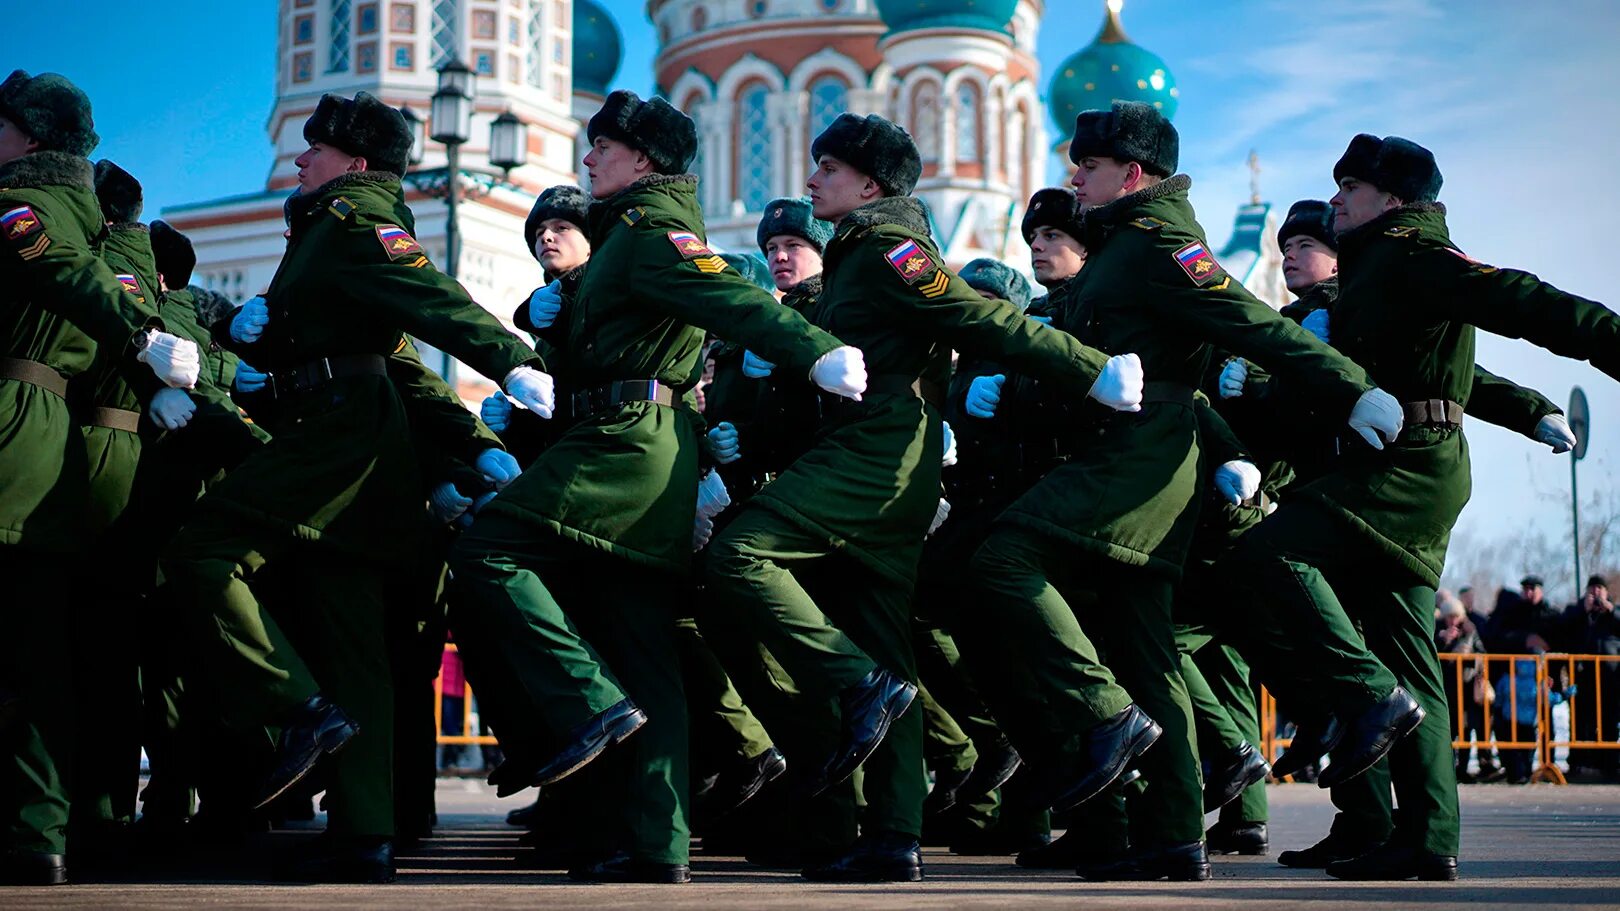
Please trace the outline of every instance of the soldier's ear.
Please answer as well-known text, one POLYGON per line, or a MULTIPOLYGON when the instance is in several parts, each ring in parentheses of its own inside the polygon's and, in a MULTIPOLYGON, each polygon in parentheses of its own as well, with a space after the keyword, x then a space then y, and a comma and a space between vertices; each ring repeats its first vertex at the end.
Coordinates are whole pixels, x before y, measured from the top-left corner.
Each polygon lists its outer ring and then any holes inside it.
POLYGON ((347 169, 347 172, 361 172, 368 169, 368 160, 363 156, 357 156, 352 159, 347 169))

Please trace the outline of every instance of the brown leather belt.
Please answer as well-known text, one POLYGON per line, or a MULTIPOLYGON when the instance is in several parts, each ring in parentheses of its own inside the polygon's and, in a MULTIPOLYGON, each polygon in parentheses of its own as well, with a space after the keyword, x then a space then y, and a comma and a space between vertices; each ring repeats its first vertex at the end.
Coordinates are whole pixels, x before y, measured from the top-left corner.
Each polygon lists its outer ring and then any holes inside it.
POLYGON ((368 375, 386 376, 386 361, 381 355, 371 354, 326 357, 298 366, 269 374, 266 388, 273 399, 292 394, 306 392, 320 387, 337 378, 368 375))
POLYGON ((114 408, 98 407, 89 410, 86 423, 91 426, 105 427, 132 433, 138 432, 141 416, 140 412, 114 408))
POLYGON ((0 379, 11 379, 37 386, 65 399, 68 384, 66 379, 54 369, 42 363, 30 360, 5 357, 0 357, 0 379))
POLYGON ((1143 388, 1143 404, 1168 403, 1192 406, 1194 399, 1194 390, 1191 386, 1170 381, 1146 381, 1143 388))
POLYGON ((1461 426, 1464 414, 1463 406, 1453 401, 1442 399, 1429 399, 1420 401, 1401 403, 1406 425, 1415 425, 1461 426))
POLYGON ((571 416, 575 419, 583 419, 593 414, 615 406, 632 402, 647 401, 666 406, 672 406, 675 400, 674 390, 655 380, 623 380, 609 383, 602 386, 571 394, 568 399, 571 416))

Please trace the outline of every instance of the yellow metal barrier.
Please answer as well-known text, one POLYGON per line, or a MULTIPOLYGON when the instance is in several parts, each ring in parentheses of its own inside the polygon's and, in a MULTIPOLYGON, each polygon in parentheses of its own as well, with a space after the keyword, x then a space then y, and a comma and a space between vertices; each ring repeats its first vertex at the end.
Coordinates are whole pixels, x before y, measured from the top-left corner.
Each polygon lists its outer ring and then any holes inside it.
MULTIPOLYGON (((1553 761, 1557 749, 1588 750, 1620 750, 1620 740, 1603 736, 1615 721, 1616 680, 1620 680, 1620 656, 1565 654, 1527 655, 1495 654, 1439 654, 1443 675, 1452 696, 1449 705, 1454 715, 1454 749, 1533 750, 1531 779, 1565 783, 1564 771, 1553 761), (1570 736, 1564 740, 1555 737, 1552 708, 1561 701, 1570 704, 1570 736), (1470 737, 1469 708, 1478 710, 1480 722, 1470 737), (1616 677, 1607 683, 1609 705, 1604 703, 1605 677, 1616 677), (1589 726, 1593 735, 1582 739, 1580 731, 1589 726), (1574 691, 1564 696, 1570 682, 1576 684, 1574 691)), ((1275 699, 1263 687, 1260 692, 1261 749, 1272 761, 1291 745, 1291 738, 1277 735, 1279 717, 1275 699)))
MULTIPOLYGON (((498 744, 497 738, 491 735, 479 735, 472 732, 473 703, 471 686, 466 682, 465 673, 462 674, 463 692, 461 701, 462 721, 460 735, 445 734, 443 723, 444 704, 443 685, 443 665, 442 660, 440 672, 436 677, 433 684, 434 698, 434 721, 437 745, 468 745, 493 746, 498 744)), ((454 643, 447 643, 444 649, 446 653, 454 653, 458 650, 454 643)))

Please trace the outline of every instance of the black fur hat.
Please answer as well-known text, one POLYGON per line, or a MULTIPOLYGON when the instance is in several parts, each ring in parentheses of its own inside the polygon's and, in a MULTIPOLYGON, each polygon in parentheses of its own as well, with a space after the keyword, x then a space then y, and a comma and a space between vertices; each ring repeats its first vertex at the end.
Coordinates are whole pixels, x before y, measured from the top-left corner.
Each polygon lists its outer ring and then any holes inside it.
POLYGON ((960 277, 972 288, 990 296, 1011 302, 1021 310, 1026 309, 1031 302, 1032 290, 1028 281, 1023 275, 1001 262, 988 258, 978 258, 968 262, 959 272, 960 277))
POLYGON ((1108 157, 1122 162, 1137 161, 1147 173, 1167 178, 1176 172, 1179 161, 1179 135, 1175 128, 1159 110, 1147 103, 1115 101, 1109 111, 1094 110, 1082 112, 1077 116, 1075 134, 1070 143, 1069 158, 1077 165, 1085 157, 1108 157))
POLYGON ((143 192, 141 184, 130 174, 108 159, 101 159, 94 164, 94 188, 104 217, 109 224, 122 224, 139 222, 143 207, 143 192))
POLYGON ((304 125, 303 136, 310 143, 319 142, 334 146, 353 156, 367 158, 368 169, 403 175, 407 169, 413 142, 413 136, 402 114, 366 92, 360 92, 351 100, 332 94, 322 95, 315 111, 304 125))
POLYGON ((525 222, 524 233, 529 252, 534 255, 535 242, 544 221, 551 219, 564 219, 578 226, 582 232, 588 230, 586 213, 592 200, 584 190, 570 185, 558 185, 546 189, 540 193, 525 222))
POLYGON ((1039 190, 1031 198, 1021 225, 1021 233, 1026 243, 1030 242, 1037 229, 1045 227, 1055 228, 1078 240, 1081 236, 1079 204, 1073 189, 1065 187, 1052 187, 1039 190))
POLYGON ((776 290, 775 281, 769 269, 761 259, 753 255, 740 253, 723 253, 719 256, 745 278, 762 288, 771 291, 776 290))
POLYGON ((192 295, 194 308, 201 326, 210 329, 219 323, 234 316, 236 306, 224 293, 194 285, 190 285, 185 287, 192 295))
POLYGON ((150 236, 157 269, 169 289, 181 289, 188 286, 197 262, 195 250, 190 239, 163 220, 156 220, 150 224, 150 236))
POLYGON ((779 198, 767 203, 756 233, 757 244, 763 254, 770 238, 781 235, 790 235, 802 238, 811 244, 819 252, 823 253, 834 232, 833 224, 814 217, 810 200, 803 197, 791 198, 779 198))
POLYGON ((86 157, 100 141, 93 127, 90 101, 83 91, 59 74, 45 73, 32 77, 19 68, 12 72, 0 86, 0 115, 11 121, 38 142, 43 149, 59 151, 86 157))
POLYGON ((1334 250, 1338 249, 1337 235, 1333 229, 1334 215, 1332 208, 1328 203, 1317 200, 1300 200, 1291 206, 1277 234, 1277 241, 1280 247, 1291 237, 1302 235, 1312 237, 1334 250))
POLYGON ((673 175, 686 173, 697 154, 696 128, 693 120, 661 98, 654 97, 644 101, 632 91, 617 90, 608 95, 601 109, 590 118, 587 127, 587 137, 593 143, 600 136, 622 142, 646 154, 659 174, 673 175))
POLYGON ((1441 188, 1443 180, 1433 154, 1425 148, 1401 137, 1393 136, 1382 138, 1369 134, 1358 134, 1351 141, 1345 153, 1333 168, 1334 182, 1350 177, 1367 182, 1407 203, 1435 202, 1441 188))
POLYGON ((920 178, 922 169, 919 151, 910 134, 896 124, 876 114, 863 117, 845 112, 834 120, 813 142, 811 149, 812 161, 817 162, 825 155, 831 155, 872 178, 887 196, 906 196, 911 194, 920 178))

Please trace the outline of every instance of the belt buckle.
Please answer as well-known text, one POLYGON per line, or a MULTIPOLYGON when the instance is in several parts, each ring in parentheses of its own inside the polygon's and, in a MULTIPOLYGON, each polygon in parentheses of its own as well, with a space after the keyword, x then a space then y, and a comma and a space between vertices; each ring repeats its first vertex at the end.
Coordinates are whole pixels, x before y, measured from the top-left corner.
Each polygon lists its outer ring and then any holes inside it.
POLYGON ((333 371, 329 357, 324 356, 317 362, 324 375, 318 378, 323 381, 330 380, 333 378, 333 371))

